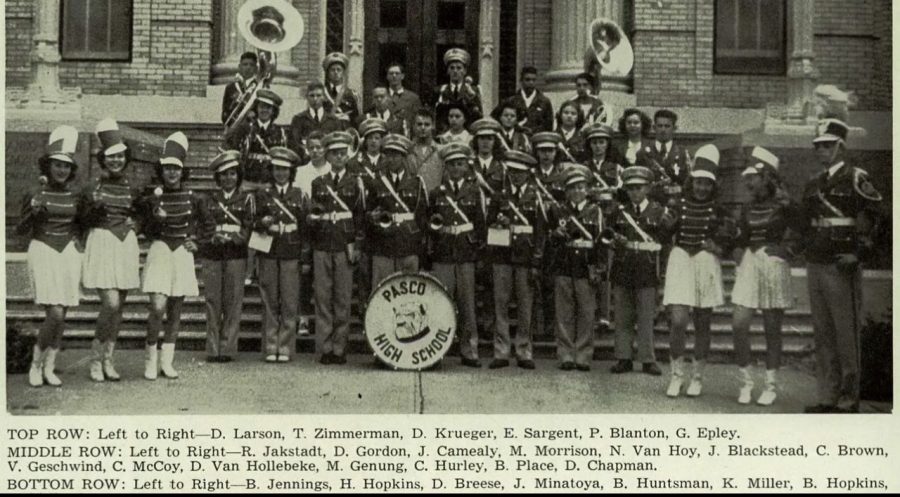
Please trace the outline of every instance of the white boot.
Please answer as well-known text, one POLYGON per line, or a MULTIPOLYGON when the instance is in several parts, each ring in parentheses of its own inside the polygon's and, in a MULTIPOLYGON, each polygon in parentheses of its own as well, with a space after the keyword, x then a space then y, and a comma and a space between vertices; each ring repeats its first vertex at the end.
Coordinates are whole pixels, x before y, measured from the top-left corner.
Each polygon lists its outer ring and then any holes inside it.
POLYGON ((146 347, 146 353, 144 377, 149 380, 155 380, 157 379, 159 367, 158 352, 156 344, 148 345, 146 347))
POLYGON ((679 397, 684 378, 683 365, 683 358, 676 358, 671 360, 671 379, 666 394, 670 397, 679 397))
POLYGON ((38 345, 34 345, 33 352, 33 357, 29 373, 29 384, 33 387, 39 387, 43 385, 43 373, 42 368, 44 352, 40 348, 38 345))
POLYGON ((775 400, 777 396, 776 389, 776 376, 777 370, 770 369, 766 371, 765 388, 757 400, 757 405, 767 406, 771 405, 775 400))
POLYGON ((112 381, 120 381, 120 376, 115 368, 113 360, 113 355, 115 347, 115 342, 111 341, 103 343, 103 352, 102 371, 106 379, 112 381))
POLYGON ((96 382, 104 382, 104 377, 102 364, 103 356, 103 344, 97 339, 92 340, 92 354, 90 364, 90 378, 96 382))
POLYGON ((54 374, 55 365, 55 361, 58 349, 48 347, 44 352, 44 359, 43 372, 46 383, 52 386, 61 386, 62 384, 61 380, 54 374))
POLYGON ((739 392, 738 403, 743 404, 750 404, 752 396, 752 391, 754 387, 754 382, 750 368, 750 365, 739 369, 742 385, 739 392))
POLYGON ((164 343, 161 345, 160 356, 160 367, 162 372, 165 377, 172 379, 178 378, 178 372, 173 368, 173 364, 175 349, 175 343, 164 343))
POLYGON ((686 391, 687 396, 694 397, 699 396, 702 391, 702 376, 704 365, 704 361, 695 359, 693 362, 693 370, 691 380, 686 391))

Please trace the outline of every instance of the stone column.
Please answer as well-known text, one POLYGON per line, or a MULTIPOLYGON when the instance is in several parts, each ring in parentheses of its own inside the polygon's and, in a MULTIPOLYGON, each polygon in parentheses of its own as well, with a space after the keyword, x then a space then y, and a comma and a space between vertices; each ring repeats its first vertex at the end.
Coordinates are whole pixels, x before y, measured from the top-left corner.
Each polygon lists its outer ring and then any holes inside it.
POLYGON ((788 106, 786 116, 788 120, 800 122, 815 120, 813 100, 813 91, 820 73, 814 64, 814 15, 815 7, 814 0, 794 0, 788 3, 788 12, 789 32, 788 36, 790 55, 788 63, 787 102, 788 106))
MULTIPOLYGON (((549 89, 557 91, 574 90, 574 77, 584 70, 585 53, 590 47, 590 40, 587 32, 592 21, 599 17, 605 17, 623 26, 624 9, 623 0, 553 0, 552 5, 552 28, 551 69, 546 76, 549 89)), ((625 92, 631 90, 626 78, 613 78, 603 75, 602 80, 602 90, 625 92)))
POLYGON ((499 26, 500 0, 482 0, 480 4, 479 29, 479 46, 477 54, 477 59, 479 66, 479 84, 481 92, 482 106, 486 114, 494 108, 498 99, 499 75, 499 58, 498 54, 499 42, 499 26))
POLYGON ((348 87, 357 92, 360 97, 359 103, 361 112, 366 109, 366 101, 367 95, 364 95, 363 79, 364 69, 364 43, 365 21, 365 9, 364 0, 345 0, 345 39, 348 40, 345 53, 348 58, 348 64, 346 78, 348 87))
MULTIPOLYGON (((238 69, 241 54, 247 51, 256 51, 256 48, 248 44, 241 35, 237 26, 238 11, 243 4, 244 0, 221 0, 221 15, 220 20, 216 28, 220 30, 220 49, 217 60, 212 67, 211 85, 225 85, 233 81, 238 69)), ((292 65, 290 50, 275 54, 277 58, 277 67, 272 83, 276 85, 299 86, 300 71, 292 65)), ((309 23, 310 19, 304 19, 304 23, 309 23)))

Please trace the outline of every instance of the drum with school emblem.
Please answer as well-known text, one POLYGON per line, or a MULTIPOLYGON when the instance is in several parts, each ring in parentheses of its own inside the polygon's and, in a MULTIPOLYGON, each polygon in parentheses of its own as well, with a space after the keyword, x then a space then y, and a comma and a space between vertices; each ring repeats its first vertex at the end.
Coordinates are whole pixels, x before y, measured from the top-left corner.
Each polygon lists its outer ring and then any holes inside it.
POLYGON ((366 338, 376 356, 387 365, 396 369, 411 370, 422 370, 438 363, 451 347, 457 327, 457 322, 455 305, 442 284, 430 274, 397 272, 382 280, 370 296, 364 322, 366 338))

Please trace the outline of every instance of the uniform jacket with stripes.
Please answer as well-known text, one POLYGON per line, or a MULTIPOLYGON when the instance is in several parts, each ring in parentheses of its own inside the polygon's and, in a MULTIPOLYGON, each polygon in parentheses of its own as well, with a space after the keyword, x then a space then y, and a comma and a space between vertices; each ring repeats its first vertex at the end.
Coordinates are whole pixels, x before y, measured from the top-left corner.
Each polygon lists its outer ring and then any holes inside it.
POLYGON ((108 230, 121 241, 125 239, 130 232, 136 232, 135 217, 135 201, 141 193, 133 187, 124 175, 119 178, 102 178, 90 186, 85 193, 87 204, 86 221, 91 228, 108 230))
POLYGON ((82 234, 85 222, 84 215, 86 208, 87 200, 82 193, 74 191, 68 184, 64 186, 47 186, 34 193, 26 195, 23 200, 21 218, 16 230, 19 235, 43 242, 58 252, 62 252, 70 242, 77 241, 82 234))
POLYGON ((181 188, 172 190, 162 187, 155 187, 151 185, 143 192, 136 205, 136 210, 140 219, 141 231, 151 240, 161 240, 173 251, 189 240, 202 244, 205 240, 200 237, 211 232, 208 226, 202 226, 203 223, 211 223, 211 217, 204 212, 207 205, 206 199, 198 193, 186 188, 181 188), (161 195, 155 194, 161 191, 161 195))
POLYGON ((690 255, 694 255, 703 249, 704 242, 708 240, 714 242, 723 252, 730 249, 737 234, 736 224, 725 208, 714 199, 699 201, 682 194, 669 210, 664 224, 667 232, 671 234, 673 245, 682 248, 690 255))

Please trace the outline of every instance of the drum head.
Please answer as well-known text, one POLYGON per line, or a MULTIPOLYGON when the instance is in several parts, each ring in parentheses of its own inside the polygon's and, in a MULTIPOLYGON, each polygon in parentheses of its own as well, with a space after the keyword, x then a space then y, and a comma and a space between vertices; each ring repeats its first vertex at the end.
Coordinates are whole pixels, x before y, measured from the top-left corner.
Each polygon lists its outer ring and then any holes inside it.
POLYGON ((425 273, 400 273, 391 275, 380 282, 370 297, 365 317, 365 335, 372 349, 378 358, 386 364, 396 369, 421 370, 436 364, 449 350, 456 332, 457 323, 455 306, 442 284, 434 277, 425 273))

